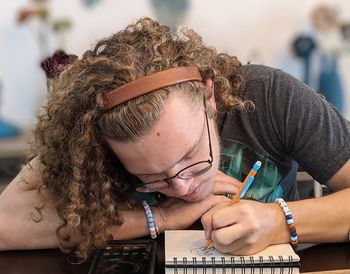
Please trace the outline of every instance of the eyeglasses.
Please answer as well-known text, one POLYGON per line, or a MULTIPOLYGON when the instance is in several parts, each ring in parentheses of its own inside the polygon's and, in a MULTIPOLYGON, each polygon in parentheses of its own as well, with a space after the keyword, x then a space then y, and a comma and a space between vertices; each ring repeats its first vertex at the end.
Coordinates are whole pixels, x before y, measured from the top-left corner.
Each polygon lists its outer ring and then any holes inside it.
POLYGON ((211 141, 209 126, 208 119, 206 111, 205 112, 205 117, 208 135, 209 145, 209 153, 210 159, 204 161, 200 161, 192 164, 182 169, 176 174, 174 176, 146 183, 143 183, 136 186, 136 191, 141 192, 154 192, 168 188, 171 183, 171 180, 177 178, 184 180, 191 179, 200 176, 208 171, 212 166, 213 159, 211 141))

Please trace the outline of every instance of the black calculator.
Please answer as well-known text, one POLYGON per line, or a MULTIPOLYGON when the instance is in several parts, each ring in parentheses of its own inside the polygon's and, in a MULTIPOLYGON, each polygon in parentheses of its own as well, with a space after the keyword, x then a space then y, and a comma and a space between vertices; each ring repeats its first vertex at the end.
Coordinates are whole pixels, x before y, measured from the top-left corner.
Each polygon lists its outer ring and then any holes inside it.
POLYGON ((156 259, 156 241, 149 239, 135 239, 137 240, 113 241, 108 242, 107 248, 98 250, 95 255, 88 274, 127 274, 131 273, 140 274, 154 274, 156 259))

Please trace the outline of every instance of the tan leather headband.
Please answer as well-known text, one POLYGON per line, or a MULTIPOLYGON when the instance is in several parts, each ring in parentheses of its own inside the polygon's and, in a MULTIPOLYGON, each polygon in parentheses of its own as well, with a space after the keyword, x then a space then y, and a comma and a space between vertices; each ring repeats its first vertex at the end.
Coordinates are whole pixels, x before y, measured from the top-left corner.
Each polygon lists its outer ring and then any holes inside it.
POLYGON ((154 73, 140 78, 117 88, 109 92, 104 95, 103 104, 106 109, 110 109, 116 106, 129 100, 153 91, 182 82, 194 80, 199 81, 203 81, 199 71, 197 67, 176 67, 170 69, 159 72, 154 73))

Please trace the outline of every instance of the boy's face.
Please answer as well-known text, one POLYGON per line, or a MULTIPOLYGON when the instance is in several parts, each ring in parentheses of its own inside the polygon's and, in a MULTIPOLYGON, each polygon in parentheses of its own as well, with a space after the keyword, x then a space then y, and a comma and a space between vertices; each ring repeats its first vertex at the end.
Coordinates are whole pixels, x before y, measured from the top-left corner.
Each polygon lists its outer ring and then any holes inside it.
MULTIPOLYGON (((195 106, 179 96, 171 96, 166 104, 164 114, 156 124, 149 134, 136 143, 123 143, 107 139, 108 144, 121 161, 127 170, 132 174, 136 175, 142 182, 146 183, 170 177, 176 174, 182 169, 196 162, 210 160, 209 147, 209 142, 204 110, 203 104, 195 106)), ((200 200, 206 197, 212 190, 214 181, 214 177, 218 169, 219 155, 219 144, 216 128, 212 119, 208 119, 208 125, 210 130, 213 159, 212 167, 205 173, 197 177, 189 179, 184 179, 176 178, 172 179, 168 187, 159 191, 166 195, 181 198, 185 200, 192 201, 200 200)))

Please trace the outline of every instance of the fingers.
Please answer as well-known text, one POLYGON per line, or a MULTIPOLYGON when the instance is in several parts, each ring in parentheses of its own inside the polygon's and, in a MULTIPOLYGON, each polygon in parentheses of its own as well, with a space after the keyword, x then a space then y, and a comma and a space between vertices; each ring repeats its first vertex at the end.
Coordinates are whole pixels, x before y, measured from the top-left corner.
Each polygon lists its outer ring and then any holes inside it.
POLYGON ((242 203, 240 208, 234 207, 225 207, 215 212, 212 217, 212 222, 213 230, 211 233, 211 237, 214 243, 215 248, 222 252, 227 253, 239 254, 244 255, 249 254, 259 248, 256 244, 258 241, 260 233, 259 232, 260 227, 259 222, 255 219, 249 218, 249 208, 242 203))
POLYGON ((215 181, 212 192, 214 194, 236 193, 241 185, 241 182, 236 179, 229 176, 220 171, 218 171, 215 177, 215 181))
POLYGON ((231 206, 226 206, 222 208, 220 208, 220 210, 215 211, 212 216, 212 226, 214 230, 228 226, 235 224, 239 222, 241 218, 241 211, 231 206))
POLYGON ((260 251, 270 244, 266 240, 262 239, 255 233, 247 233, 244 226, 240 224, 235 224, 235 225, 217 230, 212 232, 213 246, 219 251, 223 253, 230 253, 236 255, 249 255, 260 251))
POLYGON ((233 225, 216 230, 212 231, 211 238, 212 238, 214 247, 221 252, 228 253, 235 252, 240 249, 243 248, 246 243, 244 227, 243 228, 241 224, 237 223, 233 225))
POLYGON ((218 170, 215 176, 215 179, 219 181, 227 181, 237 185, 238 186, 242 183, 238 180, 232 177, 227 175, 221 171, 219 170, 218 170))
POLYGON ((234 194, 238 192, 240 185, 233 184, 232 182, 222 181, 217 181, 217 179, 214 183, 212 191, 212 194, 223 195, 229 193, 234 194))
POLYGON ((230 199, 229 200, 226 196, 218 195, 211 195, 211 206, 201 217, 201 222, 205 232, 205 236, 207 240, 211 238, 212 224, 212 215, 217 209, 226 207, 229 205, 230 199))
POLYGON ((214 213, 219 209, 225 208, 228 207, 229 203, 229 199, 223 196, 217 196, 220 197, 224 197, 225 199, 225 201, 217 204, 210 209, 201 217, 201 221, 203 228, 205 231, 206 240, 211 239, 211 233, 213 229, 213 222, 212 218, 214 213))
POLYGON ((252 250, 260 249, 258 247, 266 242, 258 243, 262 232, 262 221, 258 219, 259 213, 258 215, 253 206, 259 204, 256 202, 247 202, 243 201, 233 206, 227 206, 227 203, 222 203, 217 205, 204 214, 201 219, 205 231, 206 239, 212 239, 218 250, 224 252, 243 252, 248 254, 252 250))
POLYGON ((204 230, 214 230, 222 228, 237 223, 245 217, 244 214, 248 211, 247 206, 242 203, 238 204, 234 206, 229 206, 230 200, 229 202, 229 198, 227 202, 218 204, 209 210, 202 216, 201 220, 204 230))
POLYGON ((214 241, 213 246, 219 251, 223 253, 229 253, 235 255, 249 255, 257 252, 263 249, 264 247, 260 249, 255 246, 248 243, 249 236, 244 236, 246 237, 241 237, 227 245, 223 245, 218 243, 214 241))

